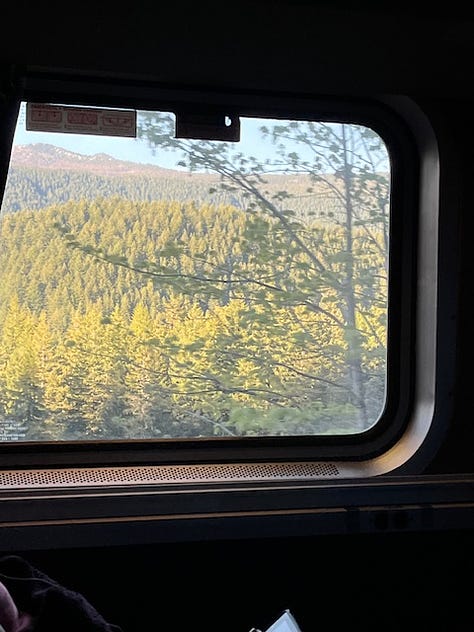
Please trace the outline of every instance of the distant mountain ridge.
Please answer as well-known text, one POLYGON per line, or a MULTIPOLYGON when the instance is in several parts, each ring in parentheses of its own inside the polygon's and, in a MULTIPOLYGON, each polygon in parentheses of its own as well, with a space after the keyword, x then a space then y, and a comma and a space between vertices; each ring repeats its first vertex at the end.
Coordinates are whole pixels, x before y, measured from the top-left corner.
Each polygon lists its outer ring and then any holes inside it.
POLYGON ((118 159, 106 153, 98 153, 91 155, 87 155, 75 152, 48 143, 35 143, 24 145, 18 145, 13 148, 10 164, 14 167, 24 167, 38 169, 57 169, 69 171, 84 171, 103 176, 136 175, 141 175, 145 174, 170 177, 182 177, 182 172, 157 166, 149 163, 140 163, 118 159))
MULTIPOLYGON (((61 204, 72 200, 89 199, 114 196, 133 201, 154 201, 158 200, 193 201, 197 204, 228 204, 245 209, 248 203, 245 192, 237 189, 225 189, 219 174, 184 171, 164 168, 151 164, 121 160, 104 153, 86 155, 45 143, 26 144, 13 147, 9 172, 1 207, 2 213, 17 212, 23 209, 41 209, 53 204, 61 204)), ((340 201, 323 186, 315 184, 308 174, 265 174, 264 195, 278 197, 282 191, 286 193, 285 206, 292 209, 298 217, 324 216, 341 211, 340 201)))

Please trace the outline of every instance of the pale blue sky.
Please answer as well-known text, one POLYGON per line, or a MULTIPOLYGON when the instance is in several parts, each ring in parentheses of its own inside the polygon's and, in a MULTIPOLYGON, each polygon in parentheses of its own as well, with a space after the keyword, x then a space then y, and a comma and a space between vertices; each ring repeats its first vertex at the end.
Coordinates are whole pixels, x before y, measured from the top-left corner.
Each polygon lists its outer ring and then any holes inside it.
MULTIPOLYGON (((150 163, 161 167, 182 170, 177 164, 182 158, 182 154, 173 154, 169 151, 161 151, 154 154, 145 142, 140 139, 101 135, 32 131, 26 130, 25 125, 26 104, 22 103, 14 140, 14 145, 21 145, 33 143, 46 143, 58 146, 80 154, 91 155, 98 153, 105 153, 119 159, 141 163, 150 163)), ((259 130, 264 125, 270 128, 283 122, 275 119, 241 118, 241 140, 237 143, 232 143, 233 149, 247 156, 251 156, 263 162, 267 159, 273 161, 278 159, 275 146, 270 139, 263 139, 259 130)), ((303 159, 312 163, 314 156, 311 149, 300 143, 285 140, 286 152, 295 152, 303 159)), ((384 171, 388 171, 388 154, 370 156, 379 162, 374 168, 384 171)), ((328 125, 340 126, 336 123, 328 125)), ((138 110, 138 120, 141 115, 138 110)), ((354 125, 354 129, 360 126, 354 125)))

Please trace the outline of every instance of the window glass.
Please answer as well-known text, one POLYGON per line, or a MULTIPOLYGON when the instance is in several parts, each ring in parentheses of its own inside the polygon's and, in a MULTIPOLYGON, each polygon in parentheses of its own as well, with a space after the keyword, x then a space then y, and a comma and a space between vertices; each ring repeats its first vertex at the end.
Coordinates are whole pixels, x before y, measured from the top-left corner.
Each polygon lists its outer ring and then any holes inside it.
POLYGON ((384 407, 386 395, 390 169, 387 147, 372 129, 356 124, 240 117, 240 142, 194 140, 175 137, 175 116, 169 112, 137 112, 137 138, 26 130, 22 103, 1 210, 0 241, 0 441, 50 441, 357 434, 375 425, 384 407))

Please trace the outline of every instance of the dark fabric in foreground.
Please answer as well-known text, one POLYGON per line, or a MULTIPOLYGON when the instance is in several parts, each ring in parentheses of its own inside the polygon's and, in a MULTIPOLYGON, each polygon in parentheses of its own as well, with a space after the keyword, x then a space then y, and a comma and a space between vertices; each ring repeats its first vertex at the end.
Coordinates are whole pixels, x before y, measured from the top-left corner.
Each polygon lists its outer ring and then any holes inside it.
MULTIPOLYGON (((21 557, 14 555, 0 557, 0 580, 6 587, 20 613, 27 613, 32 616, 33 624, 27 629, 38 632, 122 632, 121 628, 106 621, 88 601, 80 594, 61 585, 21 557)), ((14 628, 5 632, 16 632, 14 628)))

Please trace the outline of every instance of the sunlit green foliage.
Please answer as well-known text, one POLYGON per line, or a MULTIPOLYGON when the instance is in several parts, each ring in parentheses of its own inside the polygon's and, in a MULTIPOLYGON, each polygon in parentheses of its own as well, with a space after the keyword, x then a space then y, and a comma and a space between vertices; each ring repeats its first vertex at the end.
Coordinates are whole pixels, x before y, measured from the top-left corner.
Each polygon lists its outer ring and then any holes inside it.
MULTIPOLYGON (((308 279, 311 262, 285 242, 285 238, 266 217, 249 216, 235 208, 159 202, 143 204, 113 198, 54 206, 40 211, 24 211, 6 216, 2 221, 0 263, 4 281, 0 288, 1 323, 0 362, 1 416, 28 422, 28 438, 155 437, 210 435, 322 433, 354 431, 354 398, 347 380, 347 347, 339 297, 321 274, 313 285, 308 279)), ((360 297, 360 334, 365 349, 364 366, 367 382, 377 385, 373 412, 379 404, 384 365, 385 339, 384 282, 372 280, 372 300, 366 299, 365 275, 383 265, 383 260, 363 245, 368 240, 360 230, 360 297)), ((342 265, 334 253, 340 249, 341 229, 307 224, 307 237, 326 261, 328 278, 342 265)))

